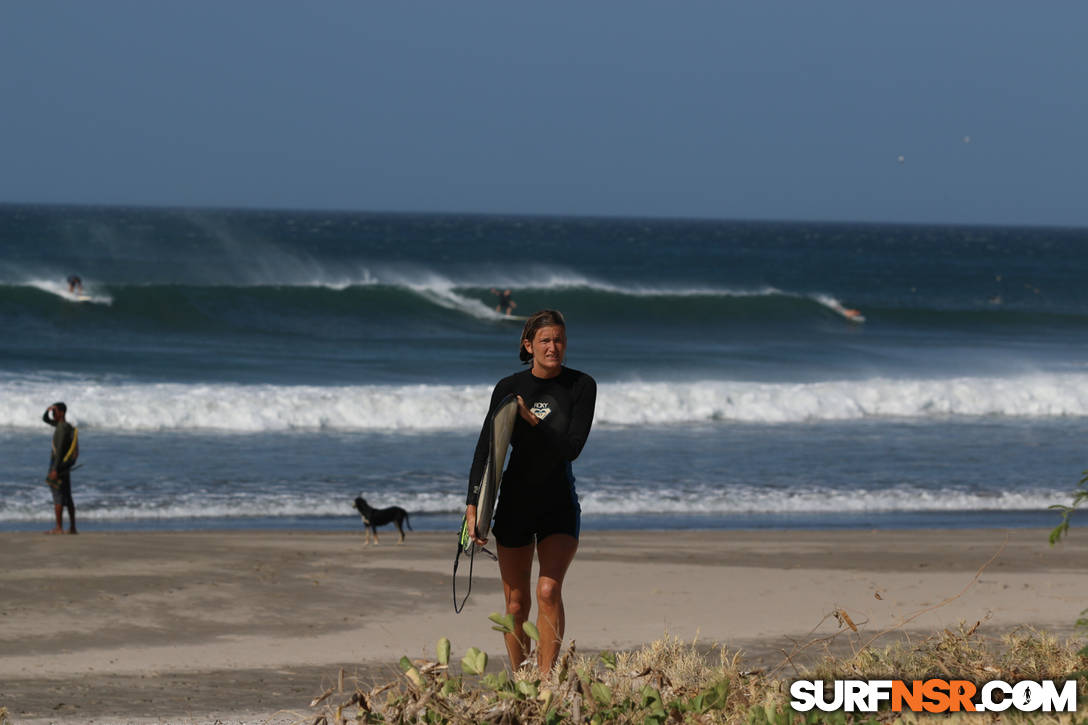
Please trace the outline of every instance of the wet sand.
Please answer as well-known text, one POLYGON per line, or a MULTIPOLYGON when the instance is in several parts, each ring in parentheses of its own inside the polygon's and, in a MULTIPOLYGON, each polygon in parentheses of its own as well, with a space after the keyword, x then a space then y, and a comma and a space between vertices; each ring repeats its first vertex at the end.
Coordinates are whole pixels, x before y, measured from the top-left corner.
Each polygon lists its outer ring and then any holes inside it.
MULTIPOLYGON (((412 533, 403 547, 387 532, 379 546, 364 547, 362 534, 262 531, 84 534, 75 537, 20 533, 0 533, 0 701, 17 723, 183 723, 290 722, 304 718, 309 700, 337 677, 339 669, 372 683, 394 675, 399 656, 432 656, 435 640, 448 635, 456 654, 477 645, 501 663, 502 644, 486 617, 503 606, 496 564, 478 557, 469 606, 458 616, 452 610, 451 570, 455 544, 453 534, 412 533)), ((843 608, 866 638, 888 628, 919 634, 980 620, 982 632, 1002 632, 1025 624, 1066 635, 1088 599, 1088 538, 1075 530, 1063 546, 1049 548, 1045 531, 752 531, 586 532, 564 589, 568 633, 583 651, 632 647, 669 635, 743 650, 753 666, 776 663, 796 642, 840 630, 831 612, 843 608)))

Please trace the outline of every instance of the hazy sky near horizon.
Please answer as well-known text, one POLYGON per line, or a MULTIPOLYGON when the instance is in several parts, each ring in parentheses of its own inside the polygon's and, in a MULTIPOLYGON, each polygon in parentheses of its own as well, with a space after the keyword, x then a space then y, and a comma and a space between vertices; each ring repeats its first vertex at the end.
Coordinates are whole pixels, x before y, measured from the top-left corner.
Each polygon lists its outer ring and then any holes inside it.
POLYGON ((987 1, 888 3, 867 1, 661 2, 642 0, 591 2, 396 2, 244 0, 176 2, 44 0, 6 3, 0 30, 0 202, 89 203, 461 212, 1063 225, 1088 226, 1086 146, 1088 3, 987 1))

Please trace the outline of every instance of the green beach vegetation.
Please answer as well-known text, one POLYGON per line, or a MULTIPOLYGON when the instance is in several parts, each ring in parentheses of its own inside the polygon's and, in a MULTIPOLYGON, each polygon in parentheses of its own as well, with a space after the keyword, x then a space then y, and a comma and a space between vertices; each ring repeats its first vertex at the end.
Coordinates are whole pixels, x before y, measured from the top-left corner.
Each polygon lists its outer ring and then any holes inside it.
MULTIPOLYGON (((352 723, 563 723, 664 725, 668 723, 741 723, 747 725, 798 725, 805 723, 873 723, 939 721, 947 723, 1018 723, 1088 725, 1084 707, 1071 714, 1005 713, 965 713, 935 715, 907 713, 794 712, 790 706, 789 685, 796 679, 903 679, 957 678, 979 683, 994 680, 1065 680, 1084 672, 1088 661, 1073 642, 1060 642, 1047 633, 1023 627, 992 640, 981 635, 979 625, 940 631, 920 641, 905 636, 883 649, 865 644, 848 619, 840 619, 841 635, 853 649, 846 655, 831 655, 828 637, 794 647, 775 668, 748 669, 741 652, 684 642, 668 636, 635 650, 580 655, 571 642, 551 674, 543 675, 533 667, 487 672, 487 654, 472 646, 455 662, 450 641, 444 638, 437 643, 435 659, 399 661, 403 676, 383 683, 345 688, 342 671, 337 685, 310 702, 315 710, 305 721, 317 725, 352 723), (807 665, 801 664, 803 654, 818 644, 825 649, 807 665)), ((499 631, 512 631, 512 619, 495 614, 491 618, 499 631)), ((1088 696, 1088 683, 1082 675, 1078 684, 1078 703, 1088 696)), ((535 640, 535 629, 525 633, 535 640)))
MULTIPOLYGON (((865 637, 844 609, 828 614, 840 625, 837 634, 797 644, 772 668, 748 668, 741 652, 715 646, 708 648, 667 636, 635 650, 581 655, 572 641, 551 673, 541 673, 529 664, 515 671, 487 671, 488 655, 471 646, 457 664, 452 661, 452 645, 446 637, 438 641, 434 660, 399 660, 403 677, 369 686, 359 682, 349 693, 341 670, 337 687, 328 689, 309 704, 316 709, 306 720, 314 725, 339 725, 349 723, 496 723, 560 723, 665 725, 669 723, 720 723, 751 725, 866 724, 928 722, 977 725, 981 723, 1030 723, 1034 725, 1088 725, 1088 649, 1075 640, 1060 641, 1049 633, 1024 626, 996 637, 983 635, 981 623, 942 630, 920 640, 895 629, 865 637), (920 714, 887 710, 876 713, 796 712, 790 706, 789 685, 796 680, 928 680, 932 678, 966 680, 970 682, 1077 679, 1077 713, 1043 714, 1029 712, 920 714), (832 642, 845 637, 848 654, 832 654, 832 642), (876 647, 876 641, 893 634, 899 635, 891 645, 876 647)), ((1085 470, 1070 505, 1053 505, 1063 518, 1049 536, 1052 547, 1068 532, 1072 514, 1088 497, 1088 474, 1085 470)), ((490 615, 495 631, 514 633, 512 615, 490 615)), ((527 622, 522 631, 534 642, 540 637, 534 625, 527 622)), ((1088 626, 1087 609, 1075 623, 1082 634, 1088 626)), ((987 565, 968 583, 969 588, 987 565)))
POLYGON ((1052 531, 1049 538, 1051 546, 1055 545, 1061 540, 1062 536, 1068 533, 1071 517, 1079 505, 1088 499, 1088 470, 1083 472, 1077 488, 1073 493, 1071 505, 1061 504, 1050 505, 1049 509, 1061 512, 1061 519, 1059 523, 1052 531))
MULTIPOLYGON (((1061 512, 1061 519, 1059 523, 1051 532, 1049 540, 1052 547, 1059 543, 1063 535, 1068 533, 1071 517, 1079 505, 1088 499, 1088 470, 1083 471, 1077 488, 1073 493, 1071 505, 1059 504, 1051 505, 1049 509, 1061 512)), ((1082 632, 1088 632, 1088 609, 1084 609, 1076 622, 1077 629, 1082 632)), ((1088 643, 1078 652, 1081 656, 1088 657, 1088 643)))

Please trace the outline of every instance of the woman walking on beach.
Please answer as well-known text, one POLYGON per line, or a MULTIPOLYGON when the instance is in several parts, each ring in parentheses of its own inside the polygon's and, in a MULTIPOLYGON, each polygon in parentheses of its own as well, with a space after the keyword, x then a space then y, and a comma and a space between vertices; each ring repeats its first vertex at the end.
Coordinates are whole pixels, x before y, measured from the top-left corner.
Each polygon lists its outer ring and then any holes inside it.
MULTIPOLYGON (((502 481, 493 529, 508 615, 513 614, 516 633, 504 635, 511 666, 517 669, 527 658, 528 641, 522 630, 532 604, 530 582, 534 552, 540 562, 536 592, 540 638, 537 661, 541 672, 549 672, 556 660, 566 625, 561 586, 578 547, 580 512, 571 462, 578 457, 590 432, 595 407, 596 383, 589 375, 563 366, 567 343, 565 321, 557 310, 544 310, 531 315, 524 326, 519 347, 520 359, 532 367, 501 379, 493 391, 488 418, 507 394, 517 395, 519 414, 512 436, 512 452, 502 481)), ((467 501, 467 521, 474 522, 481 478, 487 457, 488 433, 486 421, 475 450, 467 501)))

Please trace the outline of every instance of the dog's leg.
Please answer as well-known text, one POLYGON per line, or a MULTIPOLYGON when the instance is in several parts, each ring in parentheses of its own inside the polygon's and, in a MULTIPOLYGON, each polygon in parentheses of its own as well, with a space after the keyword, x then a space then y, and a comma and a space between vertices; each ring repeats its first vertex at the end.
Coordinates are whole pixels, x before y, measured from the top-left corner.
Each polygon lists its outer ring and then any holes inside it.
POLYGON ((380 543, 376 526, 371 526, 370 529, 373 534, 374 540, 375 545, 381 544, 380 543))
POLYGON ((395 522, 400 535, 400 544, 405 544, 405 535, 400 519, 395 522))
POLYGON ((360 509, 360 514, 362 522, 364 525, 365 536, 366 538, 365 546, 370 546, 370 527, 369 522, 366 517, 360 509))

